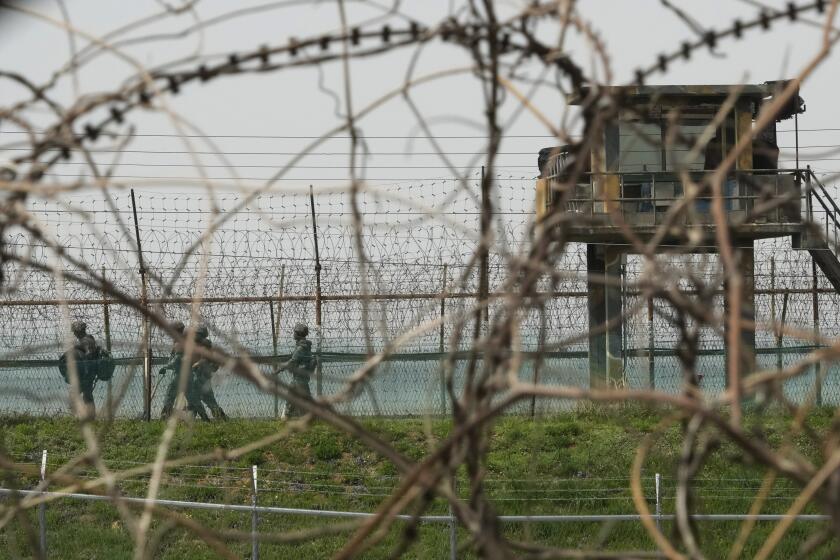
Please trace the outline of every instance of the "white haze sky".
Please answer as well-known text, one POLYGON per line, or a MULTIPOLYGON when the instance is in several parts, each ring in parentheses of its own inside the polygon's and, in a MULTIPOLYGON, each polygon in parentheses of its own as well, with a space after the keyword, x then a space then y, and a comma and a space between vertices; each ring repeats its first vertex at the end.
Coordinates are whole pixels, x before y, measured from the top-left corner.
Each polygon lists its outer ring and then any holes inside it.
MULTIPOLYGON (((265 179, 310 141, 302 138, 257 138, 248 136, 318 136, 341 122, 334 110, 344 111, 342 72, 339 62, 322 66, 323 88, 319 88, 319 70, 309 68, 255 76, 223 77, 204 84, 186 86, 182 94, 165 101, 174 110, 209 135, 236 135, 245 137, 213 139, 235 165, 241 178, 265 179)), ((340 28, 336 1, 238 2, 203 0, 189 13, 131 32, 122 39, 158 35, 158 40, 120 47, 136 60, 151 67, 193 53, 216 54, 250 51, 262 44, 285 44, 290 37, 317 36, 340 28), (241 7, 266 8, 206 28, 203 33, 174 39, 164 35, 241 7)), ((802 21, 782 24, 771 32, 751 31, 741 42, 722 41, 717 57, 705 51, 653 78, 652 83, 717 83, 760 82, 792 76, 819 49, 820 28, 802 21)), ((610 54, 616 85, 631 79, 635 67, 649 64, 661 52, 696 34, 656 0, 583 0, 578 3, 583 17, 598 31, 610 54)), ((366 177, 375 184, 453 176, 441 160, 432 154, 428 139, 407 137, 422 135, 407 103, 399 96, 359 123, 373 157, 367 160, 366 177)), ((37 83, 45 81, 68 59, 67 33, 33 16, 4 10, 0 19, 0 69, 21 72, 37 83)), ((824 153, 840 142, 840 130, 811 130, 840 127, 836 95, 838 64, 834 58, 819 68, 801 91, 809 110, 800 118, 802 159, 821 171, 840 170, 837 154, 824 153)), ((484 134, 478 83, 473 77, 451 78, 420 87, 412 97, 437 136, 479 136, 484 134)), ((174 136, 139 136, 130 143, 115 176, 139 187, 150 177, 198 177, 184 141, 174 136)), ((163 2, 143 1, 66 0, 72 25, 97 38, 127 23, 161 11, 163 2)), ((402 49, 394 53, 351 63, 353 104, 357 109, 402 84, 413 49, 402 49)), ((552 143, 544 127, 525 111, 509 126, 498 163, 500 174, 527 178, 536 174, 536 151, 552 143)), ((347 179, 347 139, 332 140, 317 149, 280 183, 282 188, 339 184, 347 179)), ((82 95, 113 90, 136 71, 126 62, 107 52, 81 69, 77 78, 82 95)), ((674 2, 706 27, 718 29, 729 25, 735 18, 752 19, 758 10, 751 2, 713 0, 705 2, 674 2)), ((415 75, 471 64, 462 48, 437 41, 422 49, 415 75)), ((482 151, 481 138, 440 138, 439 143, 461 170, 481 165, 468 154, 482 151)), ((426 24, 435 24, 460 4, 456 1, 403 2, 400 10, 426 24)), ((147 111, 130 116, 138 134, 177 134, 170 120, 147 111)), ((348 1, 348 16, 353 24, 362 24, 381 15, 385 0, 374 3, 348 1)), ((547 86, 534 99, 543 114, 558 121, 565 110, 563 98, 547 86)), ((568 55, 585 68, 593 62, 592 50, 576 34, 568 41, 568 55)), ((47 0, 23 3, 24 7, 60 21, 59 3, 47 0)), ((0 81, 0 106, 22 99, 23 90, 7 81, 0 81)), ((217 179, 231 177, 219 159, 205 155, 206 175, 217 179)), ((67 105, 75 96, 70 75, 61 78, 54 96, 67 105)), ((70 179, 85 170, 79 158, 55 170, 70 179)), ((9 124, 0 124, 0 145, 20 138, 9 124)), ((498 2, 503 17, 523 2, 498 2)), ((516 108, 516 100, 508 95, 503 114, 510 116, 516 108)), ((793 135, 783 134, 779 144, 793 147, 793 135)), ((209 146, 194 138, 193 148, 208 152, 209 146)), ((162 184, 156 187, 183 192, 184 186, 162 184)), ((47 115, 30 115, 34 122, 48 124, 47 115)), ((96 160, 107 163, 111 154, 99 154, 96 160)), ((532 64, 528 75, 536 77, 539 67, 532 64)), ((90 41, 76 37, 80 49, 90 41)), ((399 27, 399 19, 391 18, 391 27, 399 27)), ((6 151, 0 157, 7 160, 14 152, 6 151)), ((779 127, 792 130, 792 120, 779 127)))

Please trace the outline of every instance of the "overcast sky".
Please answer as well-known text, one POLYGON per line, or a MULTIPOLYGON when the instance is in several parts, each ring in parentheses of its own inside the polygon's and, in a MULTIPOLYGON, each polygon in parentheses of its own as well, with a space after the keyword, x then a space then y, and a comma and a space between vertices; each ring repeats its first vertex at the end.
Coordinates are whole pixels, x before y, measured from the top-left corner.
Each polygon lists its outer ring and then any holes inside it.
MULTIPOLYGON (((320 69, 308 68, 259 76, 225 77, 206 84, 188 86, 181 95, 167 100, 171 107, 214 139, 236 165, 240 178, 266 178, 310 141, 296 136, 318 136, 342 121, 336 113, 344 110, 342 73, 335 62, 320 69)), ((127 54, 152 67, 193 53, 220 54, 252 50, 263 44, 285 44, 290 37, 316 36, 339 29, 338 6, 332 1, 240 2, 202 0, 193 12, 163 20, 128 34, 121 39, 157 35, 157 40, 122 46, 127 54), (197 20, 214 22, 202 31, 174 39, 166 34, 191 27, 197 20), (254 6, 252 13, 216 23, 213 17, 243 6, 254 6)), ((805 22, 782 25, 769 33, 752 31, 741 42, 723 41, 716 56, 704 51, 655 78, 657 83, 717 83, 760 82, 791 76, 816 52, 821 38, 819 29, 805 22)), ((697 35, 656 0, 592 0, 579 2, 580 11, 608 46, 616 83, 625 83, 639 64, 648 65, 661 52, 697 35)), ((436 156, 424 155, 432 146, 420 136, 415 115, 399 96, 359 123, 372 153, 366 175, 372 182, 411 181, 453 175, 436 156)), ((0 47, 0 69, 21 72, 37 83, 45 81, 68 59, 68 36, 52 25, 28 15, 4 11, 0 47)), ((115 175, 124 178, 197 176, 185 146, 168 119, 158 114, 133 114, 138 134, 115 175)), ((479 84, 471 76, 440 81, 418 88, 412 97, 437 136, 479 136, 483 135, 479 84)), ((840 118, 836 101, 838 65, 834 58, 822 66, 802 89, 809 110, 800 120, 802 146, 830 146, 805 152, 824 158, 809 161, 818 170, 840 170, 837 154, 815 154, 840 143, 840 118)), ((113 2, 98 0, 68 0, 66 4, 73 26, 97 38, 129 22, 161 11, 161 3, 151 1, 113 2)), ((353 103, 357 109, 402 84, 413 48, 352 64, 353 103)), ((535 152, 551 142, 544 127, 526 111, 509 125, 498 172, 517 177, 535 175, 535 152)), ((306 158, 283 185, 332 184, 347 177, 347 139, 336 139, 314 150, 320 154, 306 158)), ((106 52, 80 70, 77 81, 82 94, 113 90, 136 71, 129 64, 106 52)), ((674 2, 705 27, 722 28, 736 19, 754 18, 757 8, 744 1, 674 2)), ((434 42, 422 51, 415 75, 471 64, 461 47, 434 42)), ((460 4, 456 1, 403 2, 402 12, 425 23, 435 24, 460 4)), ((481 138, 441 138, 440 143, 458 166, 467 166, 482 146, 481 138)), ((381 27, 381 10, 371 3, 348 2, 349 18, 355 23, 381 27)), ((540 111, 558 120, 564 109, 562 96, 546 87, 535 96, 540 111)), ((593 51, 576 35, 568 42, 569 54, 582 66, 589 67, 593 51)), ((57 1, 25 2, 27 8, 61 20, 57 1)), ((5 104, 21 99, 22 90, 6 81, 0 83, 0 103, 5 104)), ((67 74, 60 82, 55 97, 68 104, 74 97, 73 82, 67 74)), ((56 171, 71 176, 85 169, 78 159, 56 171)), ((209 177, 231 177, 225 167, 208 167, 209 177)), ((499 2, 501 12, 508 13, 523 2, 499 2)), ((508 96, 504 114, 510 116, 517 106, 514 99, 508 96)), ((0 133, 0 144, 20 139, 19 135, 0 133)), ((793 137, 783 134, 780 145, 793 146, 793 137)), ((205 165, 222 165, 215 157, 203 158, 205 165)), ((89 43, 84 37, 76 37, 79 48, 89 43)), ((390 18, 391 26, 399 27, 399 18, 390 18)), ((533 65, 530 76, 537 76, 538 66, 533 65)), ((792 120, 779 128, 792 129, 792 120)), ((14 130, 6 123, 0 131, 14 130)), ((109 154, 97 156, 105 163, 109 154)))

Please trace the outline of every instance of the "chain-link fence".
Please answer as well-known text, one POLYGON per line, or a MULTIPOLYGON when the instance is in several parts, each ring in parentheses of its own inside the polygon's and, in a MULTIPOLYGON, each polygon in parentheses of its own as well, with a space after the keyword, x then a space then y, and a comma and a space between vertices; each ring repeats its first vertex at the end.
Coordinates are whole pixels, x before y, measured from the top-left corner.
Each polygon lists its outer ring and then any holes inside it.
MULTIPOLYGON (((382 350, 412 328, 417 332, 393 350, 364 387, 337 408, 352 415, 403 415, 441 414, 452 408, 442 369, 448 355, 453 361, 453 389, 457 396, 469 358, 456 353, 471 346, 472 322, 464 319, 480 297, 479 272, 471 261, 478 243, 477 177, 465 182, 443 180, 424 185, 391 184, 359 195, 365 225, 354 225, 345 193, 317 193, 313 223, 309 193, 264 194, 244 203, 244 195, 219 194, 211 199, 191 194, 141 194, 137 199, 138 227, 147 279, 148 305, 166 317, 189 323, 193 313, 209 325, 214 346, 235 354, 248 353, 273 377, 272 365, 286 358, 293 349, 292 325, 306 322, 322 366, 310 385, 314 395, 336 395, 367 356, 382 350), (316 293, 315 232, 320 246, 321 291, 316 293), (442 318, 442 327, 422 327, 442 318), (209 226, 213 233, 201 242, 209 226)), ((139 416, 144 409, 143 317, 136 309, 94 287, 67 279, 81 270, 66 269, 64 279, 31 266, 5 265, 13 288, 0 296, 0 414, 59 414, 68 412, 68 388, 58 371, 55 361, 67 343, 69 320, 84 320, 100 345, 109 348, 118 363, 113 380, 96 384, 93 395, 98 408, 119 401, 118 415, 139 416)), ((814 343, 776 334, 768 325, 773 322, 828 336, 840 336, 839 299, 806 252, 793 249, 787 239, 755 241, 755 302, 757 363, 760 368, 781 368, 801 360, 814 343)), ((589 386, 586 249, 571 243, 556 268, 562 274, 545 301, 544 312, 526 311, 519 317, 523 358, 519 378, 553 385, 589 386)), ((141 289, 130 196, 120 193, 107 200, 32 201, 30 211, 46 225, 55 224, 56 243, 95 273, 101 272, 120 292, 140 302, 141 289)), ((663 302, 644 300, 635 286, 644 273, 642 257, 627 254, 624 264, 622 351, 623 380, 629 385, 678 392, 685 381, 675 349, 680 336, 663 302)), ((532 213, 533 182, 527 178, 499 177, 495 187, 495 238, 488 266, 491 319, 506 305, 502 295, 515 279, 506 277, 506 260, 527 246, 532 213)), ((213 378, 215 395, 229 415, 252 417, 282 415, 284 404, 222 368, 213 378)), ((785 392, 791 399, 836 404, 840 401, 837 367, 825 363, 786 384, 785 392)), ((725 353, 722 333, 706 327, 700 335, 697 363, 702 388, 715 394, 725 387, 725 353)), ((159 364, 168 357, 171 343, 164 331, 151 327, 152 415, 159 413, 169 379, 156 374, 159 364)), ((722 288, 716 255, 662 256, 663 262, 722 288)), ((48 263, 53 249, 45 242, 13 229, 8 246, 36 263, 48 263)), ((569 409, 570 402, 539 400, 514 405, 510 412, 546 414, 569 409)), ((723 310, 722 294, 715 300, 723 310)))

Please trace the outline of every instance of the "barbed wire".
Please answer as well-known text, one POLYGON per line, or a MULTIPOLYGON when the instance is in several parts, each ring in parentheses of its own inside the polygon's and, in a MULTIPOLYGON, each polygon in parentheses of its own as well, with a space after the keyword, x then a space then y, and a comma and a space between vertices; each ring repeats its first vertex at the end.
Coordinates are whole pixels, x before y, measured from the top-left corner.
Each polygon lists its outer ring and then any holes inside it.
MULTIPOLYGON (((658 550, 668 557, 703 557, 690 513, 714 501, 778 508, 794 518, 805 506, 838 513, 836 437, 816 434, 804 425, 813 403, 836 405, 840 327, 832 281, 816 269, 836 248, 826 232, 840 210, 803 170, 791 170, 795 194, 770 193, 747 181, 757 196, 734 209, 728 204, 728 173, 745 170, 744 152, 831 52, 837 2, 817 1, 764 10, 717 30, 693 25, 698 35, 637 68, 633 85, 616 89, 607 44, 572 2, 534 2, 499 13, 493 1, 473 2, 425 24, 407 14, 400 4, 376 7, 374 18, 352 22, 338 0, 339 29, 307 29, 309 35, 215 53, 204 49, 148 67, 123 49, 171 35, 124 35, 195 7, 192 2, 128 24, 100 38, 22 4, 2 7, 51 24, 87 44, 41 85, 21 73, 0 72, 23 90, 21 100, 0 109, 10 164, 0 168, 0 309, 0 347, 15 376, 3 376, 3 406, 14 412, 53 414, 70 403, 89 450, 83 461, 64 456, 41 484, 110 495, 140 557, 153 556, 152 521, 164 514, 149 504, 135 512, 119 497, 124 489, 150 497, 199 487, 238 499, 246 494, 248 472, 220 465, 308 428, 316 417, 390 463, 398 476, 366 478, 366 474, 269 471, 264 491, 278 495, 377 501, 377 509, 340 546, 335 558, 361 557, 388 534, 397 516, 448 507, 469 536, 470 553, 487 558, 513 558, 525 545, 501 529, 496 507, 634 507, 658 550), (645 197, 608 194, 608 179, 583 167, 607 170, 606 129, 640 111, 627 96, 673 65, 810 13, 825 16, 821 50, 789 81, 782 81, 699 180, 687 156, 678 167, 682 191, 647 224, 626 224, 621 210, 645 197), (208 324, 214 345, 192 350, 218 367, 214 388, 231 415, 276 417, 282 402, 305 413, 242 447, 173 458, 172 439, 184 415, 169 415, 153 462, 109 463, 81 390, 79 369, 71 359, 66 389, 54 371, 56 354, 72 346, 66 327, 82 318, 113 353, 117 370, 108 386, 93 386, 107 415, 147 416, 161 405, 163 389, 155 393, 151 369, 167 357, 174 340, 195 345, 172 330, 170 320, 208 324), (494 419, 504 414, 542 414, 639 401, 653 407, 663 419, 640 443, 628 477, 606 485, 606 479, 495 479, 486 472, 494 419), (321 135, 205 135, 170 107, 169 98, 188 95, 204 83, 331 65, 341 72, 342 94, 319 81, 319 90, 332 98, 338 124, 321 135), (430 118, 415 101, 416 90, 456 76, 474 81, 483 134, 433 135, 430 118), (505 137, 564 144, 574 160, 560 175, 540 178, 551 200, 537 207, 533 173, 505 174, 501 146, 505 137), (411 456, 355 418, 367 415, 446 415, 452 428, 433 448, 411 456), (653 522, 647 455, 659 434, 675 425, 681 451, 665 481, 676 529, 667 536, 653 522), (379 59, 402 50, 407 74, 397 87, 358 106, 354 62, 379 59), (106 52, 131 66, 129 77, 60 105, 59 85, 106 52), (298 321, 312 325, 318 364, 312 399, 301 392, 294 374, 276 369, 295 346, 289 332, 298 321), (365 155, 364 141, 428 139, 436 164, 377 166, 365 155), (274 166, 236 162, 215 140, 307 140, 274 166), (757 480, 710 483, 698 476, 720 442, 756 464, 757 480), (419 135, 364 135, 358 122, 395 98, 404 103, 419 135), (793 414, 782 442, 768 441, 744 421, 745 399, 793 414), (418 75, 419 58, 433 40, 468 58, 467 65, 418 75), (575 118, 547 118, 535 95, 546 83, 581 109, 575 118), (116 154, 180 154, 196 159, 180 164, 97 161, 97 150, 116 154), (761 240, 755 232, 797 203, 807 214, 783 222, 788 234, 761 240), (303 164, 304 157, 330 155, 324 143, 347 140, 347 165, 303 164), (375 178, 367 169, 416 169, 444 169, 439 178, 375 178), (151 133, 133 127, 143 111, 168 117, 176 132, 151 133), (128 180, 135 186, 198 185, 201 196, 127 191, 128 180), (618 232, 583 245, 575 235, 598 225, 597 218, 608 218, 618 232), (524 112, 538 120, 545 134, 505 135, 524 112), (146 169, 121 176, 124 167, 188 167, 194 176, 158 177, 146 169), (179 151, 135 146, 143 140, 202 140, 179 151), (595 62, 582 66, 569 48, 568 33, 576 33, 595 62), (443 150, 439 140, 480 140, 482 149, 443 150), (293 178, 295 170, 332 169, 337 178, 293 178), (797 453, 797 437, 810 438, 823 455, 797 453), (591 211, 579 211, 578 186, 591 189, 591 211), (289 182, 341 182, 297 193, 289 182), (237 176, 248 168, 275 170, 270 177, 237 176), (696 220, 701 203, 708 202, 707 220, 696 220), (586 303, 602 294, 604 311, 586 303), (213 177, 211 169, 229 169, 231 177, 213 177), (593 349, 603 347, 604 373, 593 349), (206 167, 198 154, 218 157, 206 167), (455 166, 454 155, 472 158, 455 166)), ((694 134, 679 130, 679 108, 663 109, 652 149, 701 155, 738 101, 736 88, 715 94, 719 104, 694 134)), ((213 532, 177 514, 167 514, 227 558, 233 555, 213 532)), ((11 498, 0 511, 0 526, 38 503, 39 497, 11 498)), ((249 6, 172 32, 183 37, 252 11, 249 6)), ((398 558, 417 540, 417 525, 409 522, 388 553, 398 558)), ((770 556, 789 527, 784 520, 761 545, 757 558, 770 556)), ((34 476, 33 465, 13 464, 3 452, 0 466, 9 477, 34 476)), ((813 161, 836 160, 827 153, 814 155, 813 161)), ((729 551, 738 558, 744 536, 729 551)))

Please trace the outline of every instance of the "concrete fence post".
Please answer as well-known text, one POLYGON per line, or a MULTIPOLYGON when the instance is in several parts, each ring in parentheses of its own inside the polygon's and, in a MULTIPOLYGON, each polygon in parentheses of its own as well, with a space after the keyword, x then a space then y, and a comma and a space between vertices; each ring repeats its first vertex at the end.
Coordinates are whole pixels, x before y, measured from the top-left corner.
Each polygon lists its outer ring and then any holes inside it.
POLYGON ((252 529, 251 533, 252 539, 252 560, 259 560, 259 544, 257 536, 258 521, 257 500, 258 487, 257 480, 257 466, 252 464, 252 529))
MULTIPOLYGON (((39 537, 40 558, 43 560, 47 558, 46 525, 46 505, 43 501, 38 507, 39 537)), ((40 475, 42 486, 44 485, 46 476, 47 456, 47 451, 45 448, 42 452, 40 475)))

